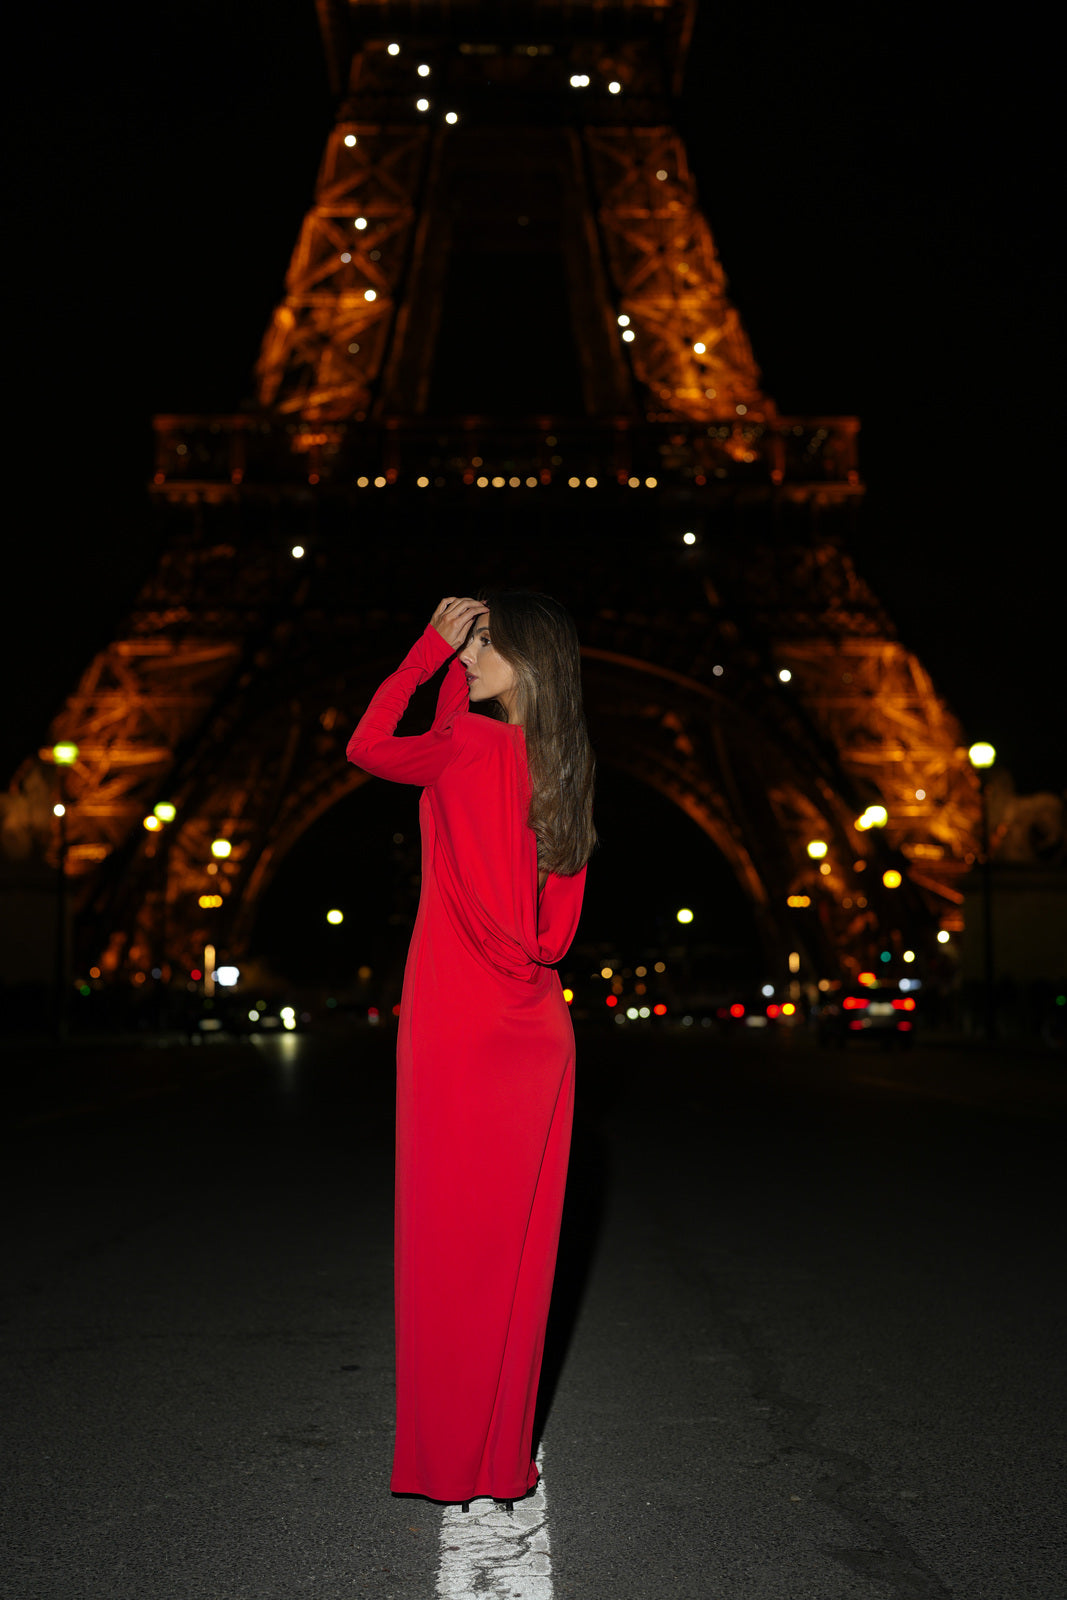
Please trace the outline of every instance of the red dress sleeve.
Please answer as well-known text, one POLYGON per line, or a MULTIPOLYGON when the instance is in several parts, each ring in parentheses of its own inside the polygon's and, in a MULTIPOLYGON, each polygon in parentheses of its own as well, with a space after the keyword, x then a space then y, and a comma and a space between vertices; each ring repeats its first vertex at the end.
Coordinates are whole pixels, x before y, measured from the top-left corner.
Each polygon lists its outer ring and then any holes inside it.
POLYGON ((537 908, 537 953, 535 959, 544 964, 554 964, 562 959, 573 941, 581 915, 588 866, 583 866, 577 874, 566 876, 550 873, 539 896, 537 908))
POLYGON ((423 735, 396 737, 394 731, 417 686, 429 679, 454 652, 431 622, 399 666, 378 688, 348 743, 346 753, 349 761, 372 775, 399 782, 423 785, 433 784, 455 756, 457 724, 468 714, 469 704, 465 670, 458 658, 453 659, 440 690, 432 728, 423 735))

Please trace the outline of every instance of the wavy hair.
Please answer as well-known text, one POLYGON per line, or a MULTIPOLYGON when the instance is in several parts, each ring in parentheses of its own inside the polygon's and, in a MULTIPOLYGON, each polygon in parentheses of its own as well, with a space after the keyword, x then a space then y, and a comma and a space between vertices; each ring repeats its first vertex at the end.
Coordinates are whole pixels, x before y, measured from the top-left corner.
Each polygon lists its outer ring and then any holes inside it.
MULTIPOLYGON (((537 835, 538 871, 573 876, 586 865, 598 842, 593 819, 595 760, 583 712, 579 639, 573 618, 559 602, 546 595, 529 590, 497 591, 482 589, 475 596, 489 607, 489 630, 493 648, 511 665, 516 679, 515 712, 523 726, 532 793, 527 822, 537 835)), ((507 717, 503 706, 494 700, 486 702, 487 711, 501 721, 507 717)))

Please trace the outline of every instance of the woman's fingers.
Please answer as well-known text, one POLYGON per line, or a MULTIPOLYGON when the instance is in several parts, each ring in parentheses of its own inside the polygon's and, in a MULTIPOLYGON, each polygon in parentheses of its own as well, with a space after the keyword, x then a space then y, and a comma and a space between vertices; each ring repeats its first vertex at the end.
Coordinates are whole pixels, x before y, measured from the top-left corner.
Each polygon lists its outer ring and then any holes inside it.
POLYGON ((480 611, 487 611, 488 607, 484 602, 478 601, 470 597, 446 597, 439 604, 433 615, 433 621, 442 620, 447 616, 450 621, 462 614, 480 611))
POLYGON ((464 643, 474 618, 479 614, 487 614, 489 609, 486 604, 471 597, 444 597, 430 620, 445 640, 456 648, 464 643))

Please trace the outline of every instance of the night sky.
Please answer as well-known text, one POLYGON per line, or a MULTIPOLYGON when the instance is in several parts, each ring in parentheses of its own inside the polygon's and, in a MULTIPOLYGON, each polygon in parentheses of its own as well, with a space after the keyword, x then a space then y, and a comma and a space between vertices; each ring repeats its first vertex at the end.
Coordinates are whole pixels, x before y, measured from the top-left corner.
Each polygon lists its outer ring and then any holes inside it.
MULTIPOLYGON (((703 203, 767 387, 784 412, 860 414, 867 500, 854 557, 972 738, 990 738, 1021 791, 1067 787, 1061 706, 1064 560, 1052 449, 1060 302, 1053 289, 1052 58, 1035 31, 976 33, 977 23, 905 8, 723 6, 703 5, 692 50, 682 117, 703 203)), ((0 747, 5 775, 38 743, 93 650, 106 643, 156 556, 145 510, 153 412, 233 410, 252 392, 251 370, 299 228, 333 112, 312 0, 174 0, 138 10, 80 8, 61 17, 42 7, 28 23, 15 158, 9 323, 15 342, 17 430, 8 447, 12 493, 28 486, 6 546, 8 709, 0 747)))

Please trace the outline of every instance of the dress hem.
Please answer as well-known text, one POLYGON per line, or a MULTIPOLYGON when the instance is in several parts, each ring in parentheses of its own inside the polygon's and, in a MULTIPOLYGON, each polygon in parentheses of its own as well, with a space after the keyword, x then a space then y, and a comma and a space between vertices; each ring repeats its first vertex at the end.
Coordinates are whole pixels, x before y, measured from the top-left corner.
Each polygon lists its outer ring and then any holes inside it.
POLYGON ((443 1504, 459 1504, 482 1498, 492 1498, 498 1500, 520 1500, 526 1497, 537 1485, 540 1480, 540 1472, 535 1462, 531 1464, 532 1476, 524 1488, 500 1492, 488 1487, 478 1487, 453 1494, 435 1493, 425 1488, 401 1488, 394 1482, 390 1482, 390 1492, 395 1495, 410 1497, 420 1497, 443 1504))

